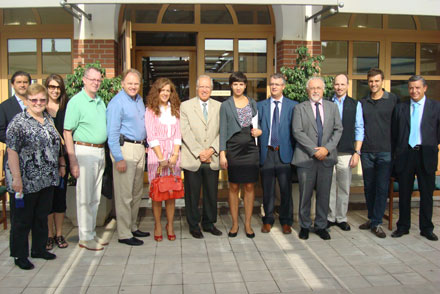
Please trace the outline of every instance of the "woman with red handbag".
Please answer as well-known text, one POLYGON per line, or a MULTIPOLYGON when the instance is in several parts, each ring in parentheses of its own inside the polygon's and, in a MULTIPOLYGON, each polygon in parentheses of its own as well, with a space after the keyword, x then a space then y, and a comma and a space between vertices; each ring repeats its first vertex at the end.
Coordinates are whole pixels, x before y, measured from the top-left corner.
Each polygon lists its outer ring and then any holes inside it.
MULTIPOLYGON (((149 147, 148 154, 148 173, 150 185, 150 197, 152 201, 153 212, 155 220, 154 239, 158 242, 163 241, 161 221, 162 201, 165 201, 166 214, 167 220, 166 230, 168 239, 172 241, 176 239, 174 231, 173 223, 175 208, 175 198, 183 198, 183 188, 177 193, 160 193, 159 189, 155 189, 156 185, 160 185, 159 181, 154 181, 157 177, 162 176, 164 181, 169 179, 164 179, 169 175, 174 176, 175 179, 181 183, 180 177, 175 177, 180 175, 180 158, 179 153, 181 144, 180 121, 179 122, 180 101, 174 85, 171 80, 164 78, 159 78, 153 84, 147 96, 147 109, 145 115, 145 122, 149 147)), ((170 187, 166 183, 162 183, 164 187, 170 187)))

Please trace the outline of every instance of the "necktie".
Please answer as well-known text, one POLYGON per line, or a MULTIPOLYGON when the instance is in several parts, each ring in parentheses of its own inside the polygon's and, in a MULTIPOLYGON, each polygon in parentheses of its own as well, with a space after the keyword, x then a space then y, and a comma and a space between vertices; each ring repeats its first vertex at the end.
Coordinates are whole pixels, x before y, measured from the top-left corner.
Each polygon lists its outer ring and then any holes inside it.
POLYGON ((318 139, 317 146, 320 147, 322 143, 323 127, 321 118, 319 108, 320 103, 315 103, 316 111, 316 120, 318 135, 318 139))
POLYGON ((279 127, 279 111, 278 104, 281 102, 277 101, 274 101, 275 105, 275 107, 273 113, 272 123, 271 130, 271 145, 272 147, 276 147, 279 146, 279 133, 278 135, 279 127))
POLYGON ((208 116, 207 107, 206 109, 207 104, 205 101, 203 104, 202 102, 203 108, 203 115, 206 122, 208 118, 208 116))
POLYGON ((409 145, 412 147, 416 146, 420 141, 419 136, 420 138, 419 123, 419 118, 420 112, 419 108, 420 108, 418 103, 412 103, 413 107, 413 111, 411 117, 410 128, 409 145))

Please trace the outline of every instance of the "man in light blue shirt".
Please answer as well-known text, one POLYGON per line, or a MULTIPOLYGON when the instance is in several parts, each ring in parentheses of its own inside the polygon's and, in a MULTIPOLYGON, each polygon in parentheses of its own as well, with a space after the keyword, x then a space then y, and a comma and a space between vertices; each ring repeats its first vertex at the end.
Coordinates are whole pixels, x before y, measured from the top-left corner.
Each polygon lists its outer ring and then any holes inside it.
POLYGON ((111 156, 113 164, 113 172, 115 196, 115 204, 119 242, 125 244, 133 246, 142 245, 143 241, 135 237, 148 237, 151 233, 140 231, 137 226, 137 220, 139 207, 143 191, 143 177, 145 162, 145 143, 146 139, 145 116, 145 106, 141 96, 138 94, 141 83, 141 75, 136 69, 127 69, 122 76, 122 89, 110 102, 107 109, 107 122, 108 144, 111 152, 111 156))
POLYGON ((348 84, 348 77, 344 74, 340 74, 335 77, 333 87, 334 85, 335 95, 331 100, 337 105, 343 126, 343 130, 341 138, 338 145, 338 162, 334 167, 329 205, 328 222, 328 227, 336 225, 343 231, 350 231, 350 226, 347 222, 346 214, 348 209, 349 197, 352 174, 351 169, 357 166, 360 156, 360 151, 364 136, 364 126, 362 108, 361 104, 355 100, 347 96, 348 84))

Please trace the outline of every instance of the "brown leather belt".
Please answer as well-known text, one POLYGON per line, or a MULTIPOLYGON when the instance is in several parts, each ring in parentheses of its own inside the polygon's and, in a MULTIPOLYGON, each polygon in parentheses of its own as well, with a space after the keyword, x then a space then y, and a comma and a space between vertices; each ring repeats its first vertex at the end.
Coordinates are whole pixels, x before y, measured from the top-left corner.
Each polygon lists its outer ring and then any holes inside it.
POLYGON ((104 148, 104 144, 97 144, 89 143, 85 142, 75 141, 75 144, 85 146, 100 148, 104 148))
POLYGON ((279 146, 275 147, 271 146, 268 146, 268 149, 272 151, 279 151, 279 146))

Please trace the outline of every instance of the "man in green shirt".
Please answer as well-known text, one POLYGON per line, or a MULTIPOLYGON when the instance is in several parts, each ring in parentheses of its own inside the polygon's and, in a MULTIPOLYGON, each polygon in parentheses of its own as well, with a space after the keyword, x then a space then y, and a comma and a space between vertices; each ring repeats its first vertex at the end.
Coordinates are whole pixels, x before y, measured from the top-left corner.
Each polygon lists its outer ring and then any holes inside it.
POLYGON ((79 238, 79 246, 91 250, 103 250, 103 246, 109 243, 97 238, 95 230, 97 213, 100 201, 101 194, 102 178, 105 166, 105 157, 104 144, 107 138, 106 127, 106 109, 104 101, 97 94, 102 80, 100 70, 96 68, 86 68, 83 79, 84 87, 82 91, 73 97, 69 102, 67 106, 64 124, 64 137, 69 158, 71 173, 77 180, 76 191, 78 224, 79 238))

